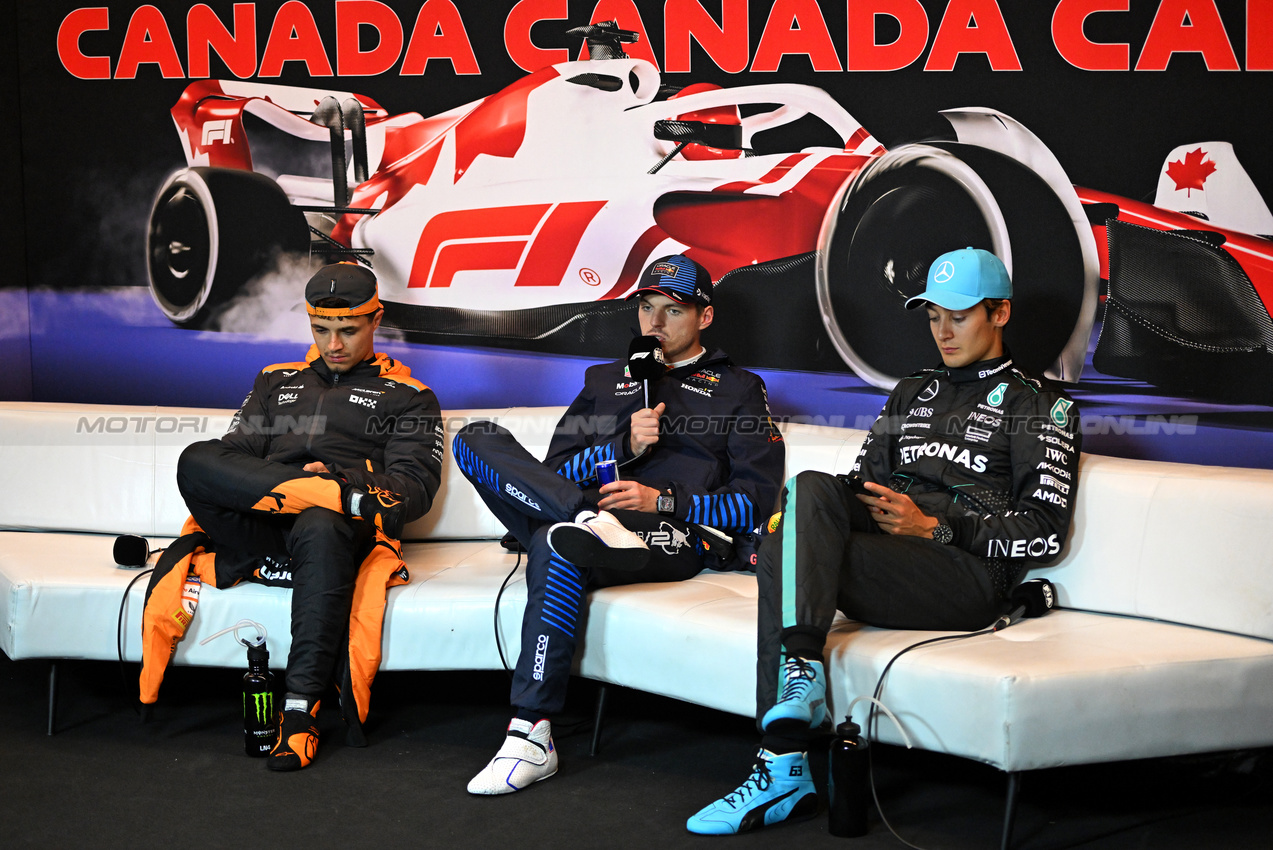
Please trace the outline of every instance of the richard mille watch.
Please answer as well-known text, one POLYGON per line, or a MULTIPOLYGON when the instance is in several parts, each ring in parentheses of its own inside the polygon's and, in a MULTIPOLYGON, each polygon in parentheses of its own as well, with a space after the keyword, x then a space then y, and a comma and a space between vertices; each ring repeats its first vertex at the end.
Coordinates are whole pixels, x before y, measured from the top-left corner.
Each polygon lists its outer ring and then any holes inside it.
POLYGON ((952 543, 954 536, 953 529, 945 523, 940 522, 932 529, 932 538, 937 542, 944 545, 948 545, 952 543))
POLYGON ((671 516, 675 514, 676 504, 675 496, 670 492, 659 494, 656 500, 656 509, 659 514, 671 516))

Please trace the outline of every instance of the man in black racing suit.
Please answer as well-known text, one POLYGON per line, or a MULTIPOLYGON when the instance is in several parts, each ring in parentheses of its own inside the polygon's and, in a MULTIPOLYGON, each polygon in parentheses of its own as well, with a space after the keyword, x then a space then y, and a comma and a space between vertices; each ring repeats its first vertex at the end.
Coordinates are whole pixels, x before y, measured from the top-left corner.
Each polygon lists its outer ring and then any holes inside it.
POLYGON ((817 802, 807 757, 809 742, 827 720, 823 647, 836 610, 855 620, 883 628, 974 631, 991 625, 1029 562, 1046 563, 1058 557, 1068 533, 1077 486, 1080 439, 1078 412, 1069 396, 1021 372, 1004 349, 1002 335, 1011 310, 1011 283, 1003 264, 991 253, 969 248, 942 255, 930 267, 925 292, 907 301, 907 308, 925 306, 944 365, 899 381, 865 440, 852 473, 843 477, 814 472, 799 473, 784 489, 780 527, 765 539, 759 557, 757 716, 763 739, 752 774, 739 788, 690 817, 686 828, 700 834, 729 834, 816 814, 817 802))
MULTIPOLYGON (((340 263, 323 267, 307 284, 305 294, 315 344, 304 362, 278 364, 263 369, 224 438, 189 445, 178 461, 177 483, 192 517, 186 530, 203 536, 200 544, 215 555, 215 584, 223 588, 245 578, 292 586, 291 646, 286 669, 286 696, 278 737, 267 763, 272 770, 296 770, 311 763, 319 736, 315 722, 321 698, 343 670, 341 701, 351 744, 365 745, 360 724, 366 708, 350 705, 349 658, 341 658, 360 568, 377 545, 387 545, 400 565, 397 547, 403 524, 427 513, 440 483, 443 431, 439 404, 432 390, 411 377, 408 367, 374 350, 374 334, 383 316, 374 275, 361 265, 340 263)), ((379 660, 379 627, 373 623, 367 638, 375 647, 354 647, 359 634, 350 632, 350 651, 379 660)), ((162 670, 156 657, 149 673, 153 700, 162 670)), ((148 671, 143 667, 143 701, 147 700, 148 671)))
POLYGON ((556 773, 558 758, 552 742, 550 717, 562 710, 589 589, 614 585, 687 579, 708 565, 723 566, 716 553, 705 553, 701 525, 732 535, 747 534, 765 521, 774 506, 785 460, 782 438, 770 419, 764 384, 758 376, 734 366, 723 352, 704 349, 699 336, 713 318, 710 275, 683 254, 660 259, 644 271, 635 294, 642 334, 657 337, 667 369, 649 383, 647 405, 642 381, 632 379, 626 360, 588 368, 584 388, 557 425, 544 462, 539 462, 506 430, 487 422, 472 423, 458 432, 452 445, 457 464, 489 507, 527 550, 527 600, 511 697, 514 712, 503 747, 467 786, 470 793, 488 795, 514 792, 556 773), (601 485, 597 468, 606 461, 618 464, 621 480, 601 485))

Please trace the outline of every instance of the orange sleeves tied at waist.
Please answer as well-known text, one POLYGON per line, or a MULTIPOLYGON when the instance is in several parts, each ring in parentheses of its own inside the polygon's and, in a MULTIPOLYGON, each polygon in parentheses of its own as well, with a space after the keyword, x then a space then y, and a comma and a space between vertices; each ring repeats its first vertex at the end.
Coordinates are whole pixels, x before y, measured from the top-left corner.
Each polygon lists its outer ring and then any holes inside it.
MULTIPOLYGON (((218 587, 213 543, 192 519, 188 519, 179 538, 161 556, 149 583, 142 621, 142 670, 140 678, 140 701, 145 704, 154 704, 167 667, 194 617, 203 583, 218 587)), ((375 544, 360 566, 350 612, 348 647, 348 686, 354 698, 360 722, 367 720, 370 698, 370 688, 380 664, 386 594, 389 589, 409 582, 409 574, 401 555, 400 543, 387 537, 377 528, 375 544)), ((237 584, 241 579, 225 577, 227 587, 237 584)))

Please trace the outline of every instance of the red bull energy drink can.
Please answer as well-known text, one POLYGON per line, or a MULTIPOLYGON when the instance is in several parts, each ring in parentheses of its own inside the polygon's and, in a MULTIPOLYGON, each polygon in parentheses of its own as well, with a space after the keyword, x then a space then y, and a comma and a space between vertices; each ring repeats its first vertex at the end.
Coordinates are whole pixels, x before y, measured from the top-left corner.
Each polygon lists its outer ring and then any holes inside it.
POLYGON ((602 486, 619 480, 617 465, 617 461, 612 460, 598 462, 596 466, 596 471, 599 485, 602 486))

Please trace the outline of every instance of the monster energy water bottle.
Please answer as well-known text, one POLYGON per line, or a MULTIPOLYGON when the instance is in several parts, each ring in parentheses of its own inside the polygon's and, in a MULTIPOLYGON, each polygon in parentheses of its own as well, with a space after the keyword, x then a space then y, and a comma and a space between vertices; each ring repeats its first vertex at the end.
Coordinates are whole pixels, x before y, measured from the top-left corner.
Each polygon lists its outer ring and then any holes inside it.
POLYGON ((273 675, 269 669, 269 654, 264 641, 260 639, 258 643, 247 645, 247 655, 248 669, 243 678, 243 715, 245 752, 251 757, 263 757, 269 755, 277 736, 277 715, 274 708, 273 675))

